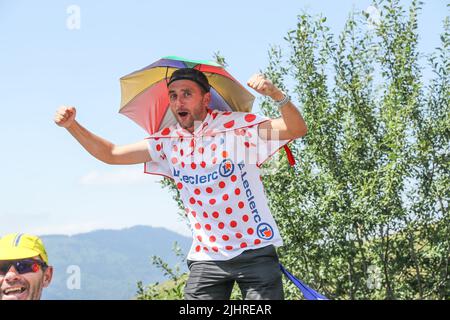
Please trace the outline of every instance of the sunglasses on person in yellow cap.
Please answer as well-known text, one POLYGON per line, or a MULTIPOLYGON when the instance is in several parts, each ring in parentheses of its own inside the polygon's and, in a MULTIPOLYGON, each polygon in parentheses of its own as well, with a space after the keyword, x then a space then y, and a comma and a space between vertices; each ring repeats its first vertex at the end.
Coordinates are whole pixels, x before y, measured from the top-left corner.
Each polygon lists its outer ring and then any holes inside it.
POLYGON ((39 237, 28 234, 24 234, 16 233, 6 235, 0 239, 0 262, 7 260, 11 260, 18 261, 31 258, 38 257, 48 266, 48 257, 44 245, 42 241, 39 237))
POLYGON ((6 275, 11 268, 13 266, 19 274, 23 274, 32 272, 35 273, 42 269, 44 272, 48 266, 46 263, 42 261, 33 259, 24 259, 22 260, 10 260, 0 261, 0 276, 6 275))

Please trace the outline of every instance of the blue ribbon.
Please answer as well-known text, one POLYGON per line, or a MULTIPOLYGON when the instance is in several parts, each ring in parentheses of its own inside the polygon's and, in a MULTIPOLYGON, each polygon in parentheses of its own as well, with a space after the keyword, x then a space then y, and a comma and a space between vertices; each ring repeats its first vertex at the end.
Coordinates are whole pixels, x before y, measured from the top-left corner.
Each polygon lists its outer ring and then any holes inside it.
POLYGON ((284 268, 284 266, 280 264, 280 268, 290 281, 294 283, 300 290, 304 296, 307 300, 329 300, 328 298, 322 295, 311 288, 309 287, 300 280, 294 276, 284 268))

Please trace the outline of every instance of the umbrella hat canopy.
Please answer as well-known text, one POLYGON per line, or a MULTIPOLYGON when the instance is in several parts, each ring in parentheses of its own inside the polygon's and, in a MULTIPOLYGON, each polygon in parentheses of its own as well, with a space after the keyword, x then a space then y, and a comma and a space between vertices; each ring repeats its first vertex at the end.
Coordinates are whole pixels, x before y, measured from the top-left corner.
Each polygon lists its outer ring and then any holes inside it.
POLYGON ((209 108, 224 111, 233 111, 250 112, 254 101, 255 97, 235 79, 220 65, 212 61, 200 60, 191 60, 173 56, 167 56, 144 68, 125 76, 120 79, 121 87, 121 104, 119 112, 130 118, 150 134, 157 132, 163 128, 176 124, 176 120, 169 108, 169 102, 167 84, 173 72, 178 69, 183 68, 192 68, 203 72, 207 78, 211 87, 211 100, 209 108))

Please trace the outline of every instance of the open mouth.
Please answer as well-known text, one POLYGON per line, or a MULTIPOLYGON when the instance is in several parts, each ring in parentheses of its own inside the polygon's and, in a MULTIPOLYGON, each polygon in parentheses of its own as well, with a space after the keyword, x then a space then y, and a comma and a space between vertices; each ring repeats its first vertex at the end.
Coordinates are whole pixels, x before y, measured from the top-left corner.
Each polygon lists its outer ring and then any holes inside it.
POLYGON ((3 295, 8 296, 18 295, 26 291, 26 287, 25 287, 19 286, 21 287, 14 287, 8 288, 3 290, 3 295))
POLYGON ((185 119, 189 114, 188 112, 184 111, 180 111, 179 113, 178 111, 178 115, 181 119, 185 119))

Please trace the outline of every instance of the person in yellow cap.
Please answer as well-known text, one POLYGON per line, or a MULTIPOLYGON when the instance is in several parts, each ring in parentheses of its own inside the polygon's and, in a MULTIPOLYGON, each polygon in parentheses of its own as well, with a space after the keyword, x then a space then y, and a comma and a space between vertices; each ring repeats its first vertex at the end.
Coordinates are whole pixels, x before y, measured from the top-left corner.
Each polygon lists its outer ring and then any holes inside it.
POLYGON ((6 235, 0 239, 0 300, 40 300, 43 288, 48 287, 51 281, 53 273, 53 268, 48 265, 48 257, 42 240, 37 236, 26 234, 15 233, 6 235))

